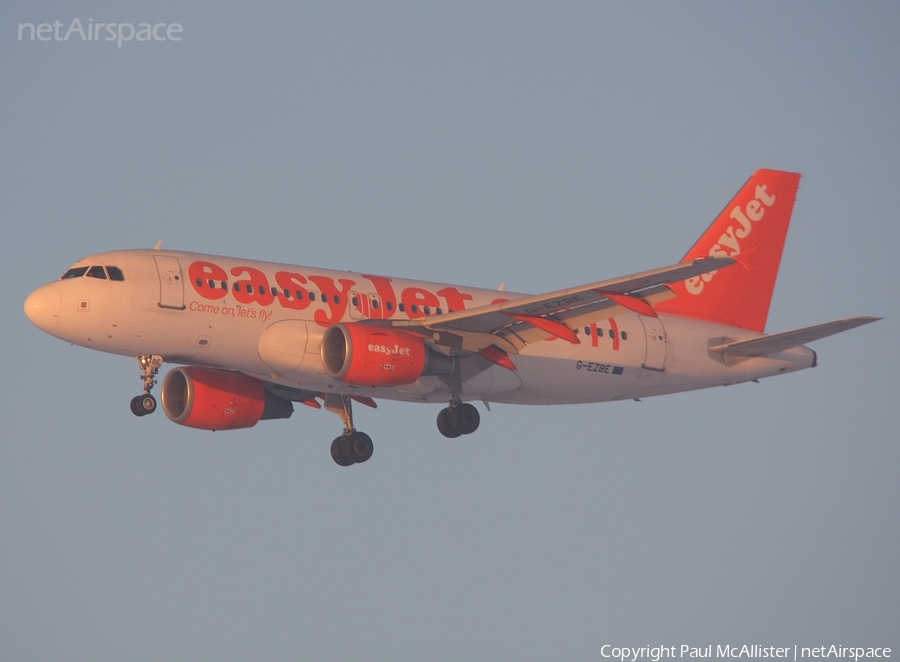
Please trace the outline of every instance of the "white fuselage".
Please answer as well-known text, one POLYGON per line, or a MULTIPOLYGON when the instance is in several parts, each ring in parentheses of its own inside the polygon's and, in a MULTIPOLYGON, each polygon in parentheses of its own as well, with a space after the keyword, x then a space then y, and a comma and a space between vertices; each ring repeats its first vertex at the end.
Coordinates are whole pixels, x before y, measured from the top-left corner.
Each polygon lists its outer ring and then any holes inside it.
MULTIPOLYGON (((482 306, 523 296, 513 293, 175 251, 126 250, 97 254, 78 262, 74 267, 113 266, 122 271, 123 280, 82 276, 59 280, 39 288, 25 303, 29 318, 44 331, 74 344, 121 355, 161 355, 167 362, 206 366, 239 371, 273 383, 324 393, 336 393, 419 402, 446 402, 454 395, 440 377, 422 377, 411 384, 388 387, 353 386, 327 376, 319 353, 322 334, 330 325, 373 319, 409 320, 482 306)), ((671 315, 651 317, 629 312, 611 318, 600 316, 591 324, 577 329, 579 345, 556 338, 529 344, 511 358, 517 370, 495 365, 463 381, 460 399, 527 404, 583 403, 636 398, 747 381, 815 366, 815 352, 803 346, 770 355, 727 362, 709 346, 760 336, 753 331, 671 315)))

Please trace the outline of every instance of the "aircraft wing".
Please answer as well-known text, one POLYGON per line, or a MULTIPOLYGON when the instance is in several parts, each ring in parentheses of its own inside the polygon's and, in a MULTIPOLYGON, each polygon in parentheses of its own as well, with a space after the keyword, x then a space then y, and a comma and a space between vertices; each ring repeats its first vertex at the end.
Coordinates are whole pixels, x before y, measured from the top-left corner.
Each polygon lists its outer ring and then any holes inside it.
POLYGON ((653 304, 676 295, 664 285, 730 266, 736 262, 733 258, 710 257, 608 280, 538 295, 522 297, 511 300, 500 300, 494 304, 417 320, 391 322, 392 326, 405 328, 425 334, 439 344, 475 352, 494 345, 513 354, 527 344, 555 336, 576 343, 580 342, 573 330, 588 320, 594 321, 599 311, 611 318, 629 310, 654 317, 653 304))
POLYGON ((775 353, 797 346, 881 319, 877 317, 859 316, 834 321, 746 340, 723 343, 710 347, 709 351, 725 354, 732 356, 751 357, 775 353))

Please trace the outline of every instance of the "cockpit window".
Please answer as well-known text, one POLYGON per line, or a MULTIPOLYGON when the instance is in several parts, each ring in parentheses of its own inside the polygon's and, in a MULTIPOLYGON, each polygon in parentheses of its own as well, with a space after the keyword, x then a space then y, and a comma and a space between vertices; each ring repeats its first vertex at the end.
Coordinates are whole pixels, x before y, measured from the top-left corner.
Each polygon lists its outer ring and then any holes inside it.
POLYGON ((85 276, 100 279, 107 279, 107 273, 109 279, 115 281, 124 281, 124 274, 118 267, 112 266, 93 266, 89 267, 74 267, 68 270, 61 278, 62 280, 82 277, 85 276))
POLYGON ((88 267, 78 267, 69 269, 60 279, 69 279, 76 278, 84 276, 88 269, 88 267))

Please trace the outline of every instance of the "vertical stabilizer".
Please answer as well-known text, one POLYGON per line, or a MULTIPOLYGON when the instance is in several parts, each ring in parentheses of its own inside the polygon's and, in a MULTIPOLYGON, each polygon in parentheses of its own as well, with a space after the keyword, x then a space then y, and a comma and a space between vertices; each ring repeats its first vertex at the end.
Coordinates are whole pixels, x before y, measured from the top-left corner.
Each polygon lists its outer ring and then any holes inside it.
POLYGON ((764 330, 790 220, 800 180, 800 174, 773 170, 758 170, 747 182, 685 256, 684 262, 708 256, 733 258, 739 263, 726 269, 710 272, 669 286, 678 296, 655 305, 656 311, 726 324, 760 332, 764 330))

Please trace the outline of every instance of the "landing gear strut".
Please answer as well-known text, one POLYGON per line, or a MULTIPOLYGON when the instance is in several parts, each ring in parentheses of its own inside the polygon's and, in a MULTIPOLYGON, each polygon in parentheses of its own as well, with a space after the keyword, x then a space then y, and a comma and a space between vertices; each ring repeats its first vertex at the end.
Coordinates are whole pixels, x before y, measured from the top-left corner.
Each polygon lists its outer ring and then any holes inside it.
POLYGON ((476 407, 470 404, 454 399, 447 408, 440 411, 437 418, 437 426, 442 435, 448 438, 455 438, 465 434, 470 434, 476 431, 480 423, 480 415, 476 407))
POLYGON ((331 394, 326 394, 324 398, 326 410, 336 413, 340 416, 344 424, 344 431, 342 435, 334 440, 331 445, 331 454, 334 461, 340 466, 349 466, 356 463, 362 463, 371 458, 374 448, 371 438, 366 434, 355 429, 352 416, 352 401, 350 396, 331 394))
POLYGON ((143 416, 154 412, 157 407, 157 402, 154 396, 150 393, 153 387, 158 382, 155 378, 163 362, 163 357, 156 355, 142 355, 136 357, 142 372, 141 378, 144 383, 144 393, 135 397, 131 400, 130 407, 132 412, 137 416, 143 416))

